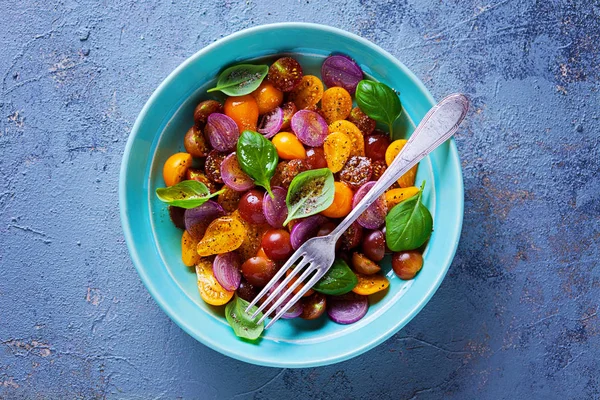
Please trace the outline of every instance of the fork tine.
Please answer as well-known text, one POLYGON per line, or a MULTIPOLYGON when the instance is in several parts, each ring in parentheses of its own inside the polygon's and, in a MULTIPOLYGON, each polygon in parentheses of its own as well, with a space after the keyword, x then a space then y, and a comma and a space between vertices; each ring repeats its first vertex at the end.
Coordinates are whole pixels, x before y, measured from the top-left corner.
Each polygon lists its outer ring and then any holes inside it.
MULTIPOLYGON (((303 258, 301 262, 297 265, 285 279, 281 282, 279 284, 267 298, 253 314, 251 318, 253 319, 265 308, 269 305, 269 303, 276 299, 285 288, 286 286, 294 277, 296 275, 310 262, 303 258)), ((270 314, 270 312, 264 316, 263 319, 270 314)))
MULTIPOLYGON (((285 301, 292 295, 294 290, 310 275, 310 273, 314 272, 314 268, 309 265, 304 271, 300 277, 286 290, 284 294, 280 295, 279 297, 275 302, 261 318, 258 322, 259 323, 270 315, 285 301)), ((283 286, 285 285, 280 285, 280 287, 283 286)))
POLYGON ((321 278, 324 273, 319 271, 314 275, 294 297, 286 304, 266 326, 265 329, 267 329, 271 326, 287 312, 289 308, 290 308, 321 278))
POLYGON ((252 301, 248 306, 244 312, 249 313, 250 309, 258 303, 258 302, 271 288, 281 277, 300 257, 303 257, 305 253, 301 253, 296 252, 292 256, 279 270, 263 289, 259 293, 252 301))

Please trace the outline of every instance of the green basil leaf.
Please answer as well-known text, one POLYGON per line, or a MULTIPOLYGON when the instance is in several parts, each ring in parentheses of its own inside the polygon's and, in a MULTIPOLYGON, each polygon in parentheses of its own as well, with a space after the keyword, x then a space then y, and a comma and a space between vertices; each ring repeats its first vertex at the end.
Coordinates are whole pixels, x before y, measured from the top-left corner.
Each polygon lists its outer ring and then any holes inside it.
POLYGON ((225 316, 228 323, 233 329, 235 334, 239 337, 254 340, 260 337, 261 334, 264 329, 264 321, 259 324, 256 322, 263 316, 261 311, 254 320, 250 318, 257 308, 255 305, 247 314, 245 310, 250 303, 235 295, 233 300, 228 303, 225 309, 225 316))
POLYGON ((331 268, 327 272, 312 288, 316 291, 328 295, 341 295, 350 292, 357 285, 358 281, 356 276, 349 267, 342 259, 336 258, 331 268))
POLYGON ((188 209, 197 207, 203 204, 210 199, 219 195, 223 190, 211 194, 205 184, 194 180, 185 180, 173 186, 165 188, 160 188, 156 189, 156 196, 162 201, 170 205, 188 209))
POLYGON ((207 92, 219 91, 219 90, 229 96, 242 96, 250 93, 257 89, 267 75, 269 67, 265 65, 239 64, 225 69, 219 76, 216 87, 208 90, 207 92))
POLYGON ((279 160, 276 148, 273 143, 257 132, 246 130, 241 134, 237 144, 237 158, 241 168, 247 174, 254 180, 256 184, 265 188, 272 198, 273 196, 270 185, 270 180, 273 176, 279 160))
POLYGON ((384 123, 388 125, 390 132, 390 137, 392 134, 392 127, 394 122, 400 115, 402 111, 401 101, 395 91, 383 83, 367 80, 363 80, 358 83, 356 91, 356 101, 361 110, 370 117, 375 120, 384 123))
POLYGON ((389 249, 395 252, 399 251, 412 250, 420 247, 427 241, 431 234, 433 229, 433 222, 432 217, 429 211, 421 202, 424 182, 419 192, 415 195, 403 201, 391 209, 386 218, 386 241, 389 249))
POLYGON ((284 224, 285 225, 293 219, 311 216, 320 212, 326 209, 333 203, 335 190, 334 185, 334 178, 332 172, 326 167, 321 169, 311 170, 300 173, 293 179, 289 187, 286 198, 286 202, 288 210, 288 216, 284 224))

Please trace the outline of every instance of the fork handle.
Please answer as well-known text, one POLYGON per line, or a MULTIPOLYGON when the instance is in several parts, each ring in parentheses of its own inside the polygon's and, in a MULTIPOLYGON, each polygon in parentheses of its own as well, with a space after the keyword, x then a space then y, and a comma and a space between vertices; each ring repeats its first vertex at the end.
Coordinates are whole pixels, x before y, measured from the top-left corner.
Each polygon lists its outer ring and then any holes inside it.
POLYGON ((455 133, 465 117, 469 107, 469 100, 463 94, 453 94, 446 97, 431 109, 425 116, 401 151, 389 167, 371 189, 338 226, 331 232, 330 237, 337 240, 358 217, 381 195, 395 182, 421 160, 455 133))

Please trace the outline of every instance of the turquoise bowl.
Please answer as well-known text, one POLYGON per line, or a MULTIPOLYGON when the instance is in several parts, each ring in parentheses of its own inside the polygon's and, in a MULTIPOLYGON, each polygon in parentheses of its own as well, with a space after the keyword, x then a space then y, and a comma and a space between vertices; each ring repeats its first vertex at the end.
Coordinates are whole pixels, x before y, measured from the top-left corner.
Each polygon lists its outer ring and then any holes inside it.
POLYGON ((405 114, 394 127, 398 137, 409 136, 414 127, 434 104, 434 99, 418 78, 393 56, 365 39, 341 30, 326 26, 302 23, 283 23, 255 27, 238 32, 209 45, 188 59, 167 77, 147 101, 135 123, 125 149, 120 174, 119 194, 121 219, 127 244, 134 264, 143 282, 158 304, 182 329, 202 343, 228 356, 254 364, 277 367, 310 367, 336 363, 361 354, 387 339, 409 322, 425 305, 440 285, 453 259, 460 235, 463 215, 463 186, 460 162, 454 142, 448 141, 420 163, 417 182, 426 181, 424 200, 433 215, 435 229, 424 254, 424 268, 413 281, 401 281, 391 271, 389 257, 381 263, 391 283, 388 291, 378 296, 371 296, 369 312, 363 319, 353 325, 339 325, 324 317, 314 321, 289 320, 278 322, 256 344, 241 340, 235 336, 223 317, 223 307, 211 307, 201 300, 197 291, 194 271, 181 263, 180 232, 171 224, 165 206, 158 201, 154 193, 156 188, 164 185, 161 172, 163 163, 172 153, 183 150, 183 136, 193 122, 192 116, 195 105, 206 96, 206 89, 214 85, 216 76, 226 66, 244 61, 265 58, 269 61, 276 55, 286 53, 295 55, 308 73, 317 74, 324 58, 332 53, 344 53, 355 59, 368 76, 384 82, 400 91, 405 114))

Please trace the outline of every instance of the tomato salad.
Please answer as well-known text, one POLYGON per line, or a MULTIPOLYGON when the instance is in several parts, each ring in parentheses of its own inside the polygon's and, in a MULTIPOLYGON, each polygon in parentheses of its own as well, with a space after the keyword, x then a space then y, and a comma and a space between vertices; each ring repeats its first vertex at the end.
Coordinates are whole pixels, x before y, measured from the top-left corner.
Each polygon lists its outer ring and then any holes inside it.
MULTIPOLYGON (((407 140, 393 140, 393 124, 402 112, 399 94, 385 84, 366 79, 357 63, 345 55, 331 55, 322 64, 321 77, 303 74, 302 66, 293 57, 282 57, 270 65, 239 64, 224 70, 209 93, 220 91, 227 96, 200 102, 194 112, 194 124, 183 137, 185 152, 175 153, 164 163, 163 176, 166 187, 155 190, 158 198, 168 205, 172 222, 183 231, 181 242, 183 264, 195 268, 200 296, 208 305, 225 306, 225 317, 238 336, 253 340, 260 336, 264 327, 243 310, 299 246, 310 238, 329 234, 365 195, 402 149, 407 140)), ((422 250, 433 229, 432 216, 422 202, 423 185, 415 187, 416 165, 368 208, 337 242, 338 256, 329 272, 294 306, 285 314, 284 318, 317 319, 326 313, 335 323, 348 324, 360 320, 368 311, 368 296, 388 289, 389 281, 378 264, 386 254, 392 254, 392 266, 399 279, 413 279, 423 266, 422 250)))

